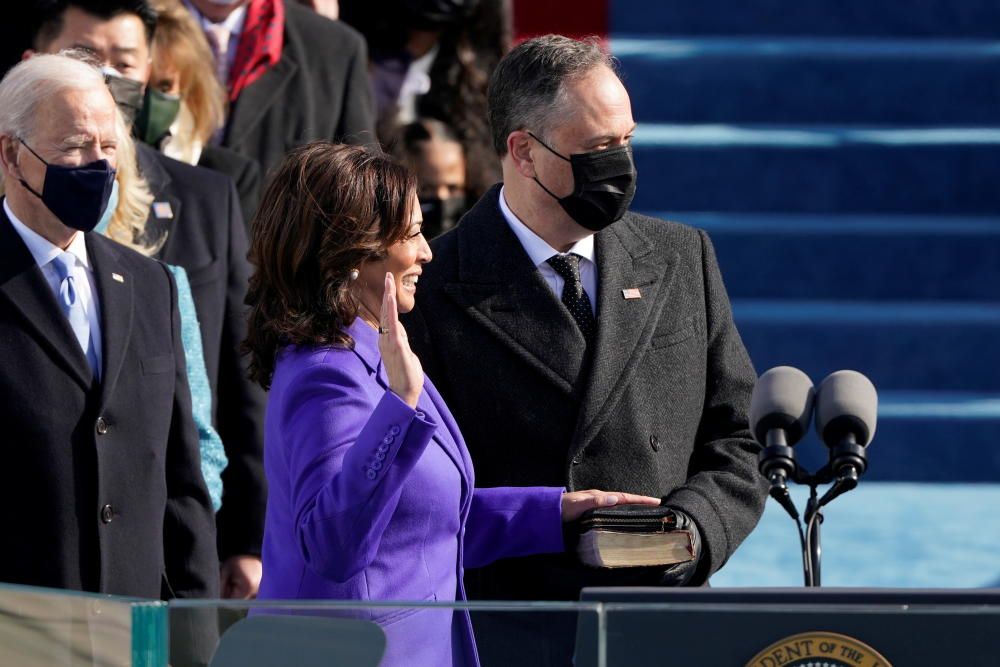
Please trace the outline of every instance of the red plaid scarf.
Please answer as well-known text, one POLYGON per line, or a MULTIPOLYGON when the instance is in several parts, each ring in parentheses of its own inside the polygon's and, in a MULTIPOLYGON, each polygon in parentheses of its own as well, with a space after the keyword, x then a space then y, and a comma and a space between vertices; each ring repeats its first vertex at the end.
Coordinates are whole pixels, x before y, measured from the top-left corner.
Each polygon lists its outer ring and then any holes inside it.
POLYGON ((283 47, 285 12, 284 0, 252 0, 247 6, 247 12, 228 82, 230 102, 235 102, 242 90, 257 80, 271 67, 277 64, 281 57, 283 47))

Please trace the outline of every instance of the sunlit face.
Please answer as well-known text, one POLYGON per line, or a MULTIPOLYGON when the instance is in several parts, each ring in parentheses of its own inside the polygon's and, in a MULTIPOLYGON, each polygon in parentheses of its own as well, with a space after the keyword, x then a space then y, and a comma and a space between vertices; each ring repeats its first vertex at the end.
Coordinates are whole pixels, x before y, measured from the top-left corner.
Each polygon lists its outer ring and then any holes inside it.
MULTIPOLYGON (((631 141, 636 124, 632 115, 629 96, 616 74, 609 68, 602 66, 594 69, 581 78, 566 83, 563 110, 558 123, 553 123, 546 136, 539 135, 550 147, 567 158, 574 154, 603 150, 627 144, 631 141)), ((562 197, 573 193, 574 181, 570 163, 562 159, 535 141, 530 153, 536 176, 556 196, 562 197)), ((539 189, 539 199, 548 197, 539 189)))
POLYGON ((48 53, 57 53, 64 49, 76 48, 90 51, 104 64, 117 70, 122 76, 146 84, 150 74, 150 53, 145 26, 136 14, 124 13, 107 20, 86 12, 71 5, 63 12, 61 32, 46 48, 48 53))
POLYGON ((412 161, 411 165, 416 174, 418 182, 418 197, 423 201, 430 199, 448 199, 465 194, 466 181, 465 174, 465 158, 461 144, 455 142, 435 139, 420 143, 419 154, 412 161))
MULTIPOLYGON (((63 166, 82 166, 105 158, 114 169, 117 165, 116 105, 106 86, 101 85, 92 89, 78 90, 65 90, 50 97, 39 108, 34 119, 34 125, 29 134, 20 139, 4 135, 2 142, 4 168, 10 188, 20 188, 21 179, 33 190, 40 193, 44 190, 46 163, 63 166), (38 156, 27 149, 23 142, 27 144, 38 156)), ((62 225, 35 196, 31 195, 20 199, 32 218, 45 221, 50 225, 62 225)))
POLYGON ((390 271, 393 275, 396 287, 398 313, 405 313, 413 310, 418 279, 422 271, 422 266, 432 260, 431 250, 421 231, 423 219, 415 193, 410 201, 410 226, 406 237, 389 248, 384 258, 365 262, 360 268, 358 281, 361 292, 362 303, 376 315, 380 312, 383 295, 385 274, 390 271))
POLYGON ((153 62, 149 85, 150 87, 165 94, 175 96, 180 96, 181 90, 181 79, 180 72, 168 57, 161 58, 158 56, 157 61, 153 62))
POLYGON ((221 22, 227 18, 230 14, 238 8, 244 6, 249 3, 249 0, 191 0, 191 4, 204 16, 214 22, 221 22))
MULTIPOLYGON (((67 90, 53 96, 40 106, 31 137, 25 139, 34 151, 51 164, 65 166, 81 166, 104 158, 116 168, 117 138, 115 126, 115 103, 108 90, 102 87, 89 90, 67 90)), ((29 183, 40 183, 44 178, 45 165, 25 149, 19 155, 19 166, 29 183)))

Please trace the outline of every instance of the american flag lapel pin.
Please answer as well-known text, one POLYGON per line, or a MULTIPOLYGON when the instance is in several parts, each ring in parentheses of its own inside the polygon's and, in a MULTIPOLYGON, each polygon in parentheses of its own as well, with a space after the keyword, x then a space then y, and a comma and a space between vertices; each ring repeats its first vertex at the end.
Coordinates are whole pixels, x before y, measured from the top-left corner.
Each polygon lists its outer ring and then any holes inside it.
POLYGON ((163 201, 161 202, 154 202, 152 206, 155 217, 159 219, 173 219, 173 214, 171 204, 167 201, 163 201))
POLYGON ((121 274, 117 273, 112 273, 112 277, 114 281, 125 284, 124 283, 125 281, 123 276, 121 274))
POLYGON ((625 300, 630 300, 641 299, 641 291, 637 288, 626 288, 621 291, 625 300))

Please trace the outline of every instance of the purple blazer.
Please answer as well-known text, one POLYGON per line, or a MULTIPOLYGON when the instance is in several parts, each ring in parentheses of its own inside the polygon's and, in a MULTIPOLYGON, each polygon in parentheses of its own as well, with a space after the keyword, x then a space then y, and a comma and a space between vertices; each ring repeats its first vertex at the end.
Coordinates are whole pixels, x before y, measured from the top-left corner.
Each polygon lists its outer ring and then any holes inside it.
MULTIPOLYGON (((501 558, 562 551, 561 487, 475 488, 471 458, 452 415, 428 378, 415 411, 390 391, 377 346, 378 333, 358 318, 347 330, 355 342, 355 349, 288 347, 278 355, 266 416, 265 467, 269 488, 263 549, 263 574, 259 599, 302 599, 448 601, 467 599, 462 582, 464 567, 479 567, 501 558)), ((479 665, 468 612, 434 609, 376 610, 364 615, 378 622, 387 634, 388 644, 383 666, 479 665)))

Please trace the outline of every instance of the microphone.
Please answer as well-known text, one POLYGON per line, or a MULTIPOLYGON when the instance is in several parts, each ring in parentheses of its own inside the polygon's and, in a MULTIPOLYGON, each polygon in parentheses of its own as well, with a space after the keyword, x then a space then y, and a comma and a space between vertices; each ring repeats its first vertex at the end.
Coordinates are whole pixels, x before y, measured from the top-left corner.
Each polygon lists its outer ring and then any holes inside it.
POLYGON ((759 470, 771 483, 770 495, 797 521, 800 516, 788 493, 787 480, 796 475, 797 467, 792 446, 802 438, 808 429, 813 409, 814 390, 812 382, 806 374, 795 368, 783 366, 770 369, 758 379, 752 394, 750 410, 750 424, 755 440, 764 447, 759 456, 759 470))
POLYGON ((860 476, 867 470, 867 459, 866 448, 873 438, 876 429, 878 400, 876 388, 867 377, 855 371, 842 370, 833 373, 823 380, 819 388, 816 404, 816 426, 818 434, 830 450, 829 467, 834 477, 834 484, 820 500, 820 506, 824 505, 839 495, 856 487, 860 476))

